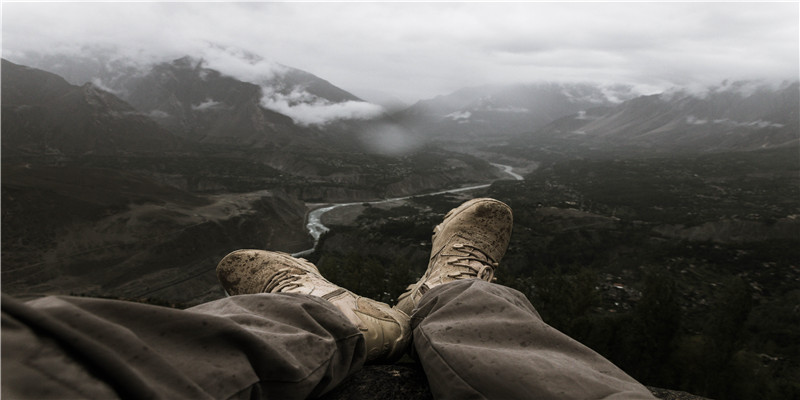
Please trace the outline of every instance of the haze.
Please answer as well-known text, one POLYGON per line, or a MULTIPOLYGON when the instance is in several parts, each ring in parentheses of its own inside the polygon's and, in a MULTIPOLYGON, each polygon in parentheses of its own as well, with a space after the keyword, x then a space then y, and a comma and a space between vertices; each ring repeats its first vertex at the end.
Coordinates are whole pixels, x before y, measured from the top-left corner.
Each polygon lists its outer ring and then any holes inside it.
POLYGON ((644 93, 662 91, 672 87, 700 87, 719 83, 725 79, 757 79, 775 82, 799 79, 798 3, 313 3, 2 3, 3 57, 15 61, 30 52, 71 54, 85 51, 86 46, 110 47, 140 61, 162 61, 187 55, 207 57, 215 68, 234 76, 268 74, 278 63, 306 70, 364 98, 395 97, 407 103, 451 92, 463 87, 495 83, 519 83, 541 81, 560 81, 631 84, 644 93), (233 47, 262 57, 264 61, 251 65, 220 56, 219 47, 233 47))

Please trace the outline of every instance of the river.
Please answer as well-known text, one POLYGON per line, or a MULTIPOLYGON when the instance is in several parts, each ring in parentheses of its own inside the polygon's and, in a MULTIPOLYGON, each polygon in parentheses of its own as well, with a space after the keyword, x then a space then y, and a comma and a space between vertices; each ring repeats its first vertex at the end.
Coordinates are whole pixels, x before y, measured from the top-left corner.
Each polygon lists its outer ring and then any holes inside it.
MULTIPOLYGON (((465 192, 489 187, 492 183, 449 189, 435 192, 387 199, 374 201, 368 201, 344 203, 338 203, 315 209, 309 212, 306 226, 310 234, 314 240, 314 246, 309 249, 294 253, 293 256, 298 257, 309 255, 315 250, 322 235, 330 229, 321 222, 322 215, 336 208, 364 204, 380 204, 410 199, 416 197, 434 196, 437 195, 451 193, 465 192)), ((514 172, 512 167, 507 165, 495 163, 490 164, 502 170, 514 180, 524 180, 522 176, 514 172)))

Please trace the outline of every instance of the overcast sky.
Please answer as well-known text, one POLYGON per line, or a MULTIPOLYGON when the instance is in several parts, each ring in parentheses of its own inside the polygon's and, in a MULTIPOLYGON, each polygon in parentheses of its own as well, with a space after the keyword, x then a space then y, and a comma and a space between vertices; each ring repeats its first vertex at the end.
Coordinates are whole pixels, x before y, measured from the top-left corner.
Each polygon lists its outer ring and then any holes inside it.
POLYGON ((244 49, 271 61, 306 70, 362 97, 378 90, 409 102, 480 84, 546 81, 570 81, 632 84, 651 92, 675 86, 716 84, 726 79, 798 80, 800 43, 798 3, 329 3, 12 3, 2 2, 2 55, 13 60, 21 52, 79 52, 82 45, 114 45, 128 54, 157 59, 175 58, 187 54, 202 56, 211 43, 244 49))

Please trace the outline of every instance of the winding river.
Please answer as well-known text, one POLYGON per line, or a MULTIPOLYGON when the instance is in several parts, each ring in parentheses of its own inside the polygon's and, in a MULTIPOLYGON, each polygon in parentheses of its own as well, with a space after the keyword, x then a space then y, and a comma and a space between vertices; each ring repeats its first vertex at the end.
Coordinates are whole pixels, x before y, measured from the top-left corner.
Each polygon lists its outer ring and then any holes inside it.
MULTIPOLYGON (((492 183, 477 185, 444 190, 435 192, 373 201, 367 201, 343 203, 338 203, 315 209, 309 212, 306 226, 310 234, 314 240, 314 246, 309 249, 294 253, 293 256, 300 257, 310 254, 315 250, 322 234, 330 230, 321 221, 322 216, 326 213, 334 209, 353 205, 370 204, 380 204, 405 200, 417 197, 433 196, 443 194, 465 192, 489 187, 492 183)), ((491 163, 491 165, 501 169, 508 175, 515 180, 524 180, 522 176, 514 172, 512 167, 504 164, 491 163)))

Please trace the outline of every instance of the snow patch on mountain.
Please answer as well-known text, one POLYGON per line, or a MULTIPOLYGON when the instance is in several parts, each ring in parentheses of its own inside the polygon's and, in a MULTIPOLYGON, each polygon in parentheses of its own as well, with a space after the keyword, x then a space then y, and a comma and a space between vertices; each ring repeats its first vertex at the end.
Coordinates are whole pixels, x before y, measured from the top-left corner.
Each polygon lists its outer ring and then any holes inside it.
POLYGON ((455 121, 464 120, 468 120, 471 116, 473 114, 469 111, 455 111, 457 112, 450 113, 446 115, 445 114, 445 118, 451 119, 455 121))
POLYGON ((490 111, 506 113, 528 113, 530 110, 526 108, 522 107, 518 107, 510 106, 500 107, 488 106, 487 108, 486 106, 486 111, 490 111))
POLYGON ((155 109, 157 110, 155 110, 150 111, 147 115, 147 116, 155 119, 163 118, 167 118, 171 115, 170 114, 164 111, 155 109))
POLYGON ((707 119, 704 119, 698 118, 693 115, 690 115, 686 117, 686 123, 690 125, 703 125, 709 122, 707 119))
POLYGON ((193 111, 203 111, 211 109, 219 108, 223 106, 223 103, 216 101, 212 99, 208 98, 203 102, 196 105, 193 104, 191 107, 193 111))
POLYGON ((772 82, 761 80, 745 80, 737 81, 723 80, 720 84, 711 86, 699 84, 671 87, 659 94, 660 98, 665 101, 674 101, 682 98, 693 97, 703 100, 707 100, 711 96, 726 93, 740 96, 743 98, 748 98, 759 93, 768 93, 786 89, 794 83, 788 81, 780 82, 772 82))
POLYGON ((726 118, 710 120, 709 119, 699 118, 693 115, 686 116, 686 123, 690 125, 704 125, 710 123, 724 125, 731 127, 748 127, 761 129, 768 128, 782 128, 786 125, 760 119, 753 121, 740 122, 726 118))

